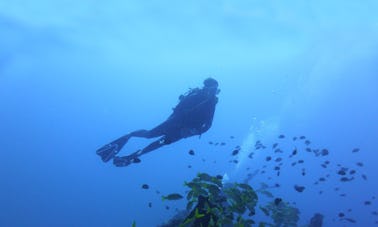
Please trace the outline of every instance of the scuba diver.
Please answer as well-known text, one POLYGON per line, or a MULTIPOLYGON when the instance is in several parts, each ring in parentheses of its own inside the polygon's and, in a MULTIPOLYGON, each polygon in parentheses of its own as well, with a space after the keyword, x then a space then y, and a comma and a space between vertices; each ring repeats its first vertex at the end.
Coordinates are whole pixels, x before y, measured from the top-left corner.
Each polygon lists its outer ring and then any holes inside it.
POLYGON ((96 152, 101 158, 103 162, 107 162, 113 159, 113 164, 119 167, 127 166, 131 164, 140 162, 140 156, 157 149, 165 145, 173 143, 181 139, 197 135, 201 136, 201 134, 205 132, 211 127, 215 110, 215 107, 218 101, 217 95, 220 91, 218 88, 218 82, 212 78, 208 78, 202 83, 204 84, 203 88, 197 88, 189 90, 186 94, 180 95, 178 104, 173 108, 173 112, 168 118, 168 119, 156 127, 150 130, 137 130, 123 136, 110 143, 105 145, 99 149, 96 152), (141 137, 150 139, 151 138, 160 137, 159 139, 153 142, 144 148, 126 156, 116 156, 122 148, 128 141, 132 137, 141 137))

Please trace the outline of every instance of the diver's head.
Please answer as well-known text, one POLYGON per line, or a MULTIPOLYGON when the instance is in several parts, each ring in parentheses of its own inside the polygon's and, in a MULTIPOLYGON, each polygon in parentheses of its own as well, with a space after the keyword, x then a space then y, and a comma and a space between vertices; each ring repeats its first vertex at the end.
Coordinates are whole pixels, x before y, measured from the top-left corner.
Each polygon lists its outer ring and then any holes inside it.
POLYGON ((221 91, 218 88, 218 82, 214 79, 210 77, 206 79, 205 79, 203 83, 204 85, 204 89, 210 92, 210 93, 214 93, 214 95, 219 93, 221 91))

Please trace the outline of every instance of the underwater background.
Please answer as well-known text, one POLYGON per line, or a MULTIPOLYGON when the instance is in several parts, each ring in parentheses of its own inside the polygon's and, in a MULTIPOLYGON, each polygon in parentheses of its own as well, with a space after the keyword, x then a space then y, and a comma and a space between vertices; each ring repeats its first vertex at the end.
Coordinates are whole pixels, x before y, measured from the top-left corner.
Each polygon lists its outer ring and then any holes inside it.
MULTIPOLYGON (((28 1, 0 0, 0 144, 1 148, 0 181, 0 226, 131 226, 135 220, 136 226, 157 226, 169 220, 179 210, 185 209, 185 199, 176 201, 162 201, 161 196, 173 193, 185 194, 184 181, 190 181, 199 172, 227 176, 228 182, 247 182, 257 190, 262 183, 281 186, 269 189, 271 193, 298 208, 300 212, 299 226, 307 225, 315 212, 324 215, 324 226, 376 226, 378 219, 377 183, 378 141, 378 2, 373 0, 347 1, 250 0, 184 1, 80 1, 66 0, 50 1, 42 0, 28 1), (221 90, 212 128, 203 135, 182 140, 141 157, 142 162, 121 168, 102 162, 95 152, 101 146, 135 129, 151 129, 166 119, 178 101, 178 97, 190 88, 199 87, 208 76, 217 79, 221 90), (311 149, 328 149, 329 155, 317 155, 305 151, 304 141, 292 139, 305 135, 311 149), (276 157, 282 157, 280 175, 274 170, 276 157), (341 181, 340 169, 347 171, 348 182, 341 181), (276 142, 285 153, 271 152, 276 142), (298 148, 298 157, 288 157, 294 148, 298 148), (267 146, 265 150, 255 148, 258 141, 267 146), (304 192, 295 191, 294 185, 305 186, 304 192), (237 146, 241 147, 239 154, 231 155, 237 146), (304 160, 293 167, 293 161, 304 160), (143 189, 142 184, 148 184, 149 189, 143 189), (266 161, 269 154, 274 160, 266 161), (196 155, 188 155, 190 149, 196 155)), ((148 144, 152 140, 132 138, 120 154, 129 154, 148 144)), ((270 221, 261 210, 256 209, 255 221, 270 221)), ((259 195, 259 205, 273 200, 265 195, 259 195)))

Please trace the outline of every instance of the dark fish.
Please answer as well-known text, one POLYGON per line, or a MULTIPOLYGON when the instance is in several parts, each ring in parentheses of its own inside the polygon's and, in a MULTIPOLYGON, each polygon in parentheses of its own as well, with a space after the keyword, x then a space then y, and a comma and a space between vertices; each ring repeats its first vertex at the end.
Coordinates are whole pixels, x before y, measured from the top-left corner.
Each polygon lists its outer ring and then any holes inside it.
POLYGON ((237 149, 236 147, 234 151, 233 149, 232 155, 234 156, 238 154, 240 150, 240 147, 237 147, 237 149))
POLYGON ((183 198, 183 196, 177 193, 174 193, 170 194, 166 196, 162 196, 162 199, 165 200, 178 200, 183 198))
POLYGON ((192 166, 190 165, 186 166, 189 168, 192 168, 192 166))
POLYGON ((353 175, 354 174, 357 172, 354 170, 350 170, 349 174, 353 175))
POLYGON ((272 146, 273 150, 274 149, 278 146, 278 143, 274 143, 272 146))
POLYGON ((280 184, 276 183, 275 186, 276 187, 280 187, 280 184))
POLYGON ((327 160, 328 161, 323 162, 328 165, 328 164, 331 162, 327 160))
POLYGON ((337 187, 334 188, 335 191, 339 191, 339 188, 337 187))
POLYGON ((339 195, 342 197, 345 197, 346 195, 347 194, 343 193, 339 195))
POLYGON ((318 181, 324 182, 326 180, 324 179, 326 178, 322 177, 318 179, 320 180, 318 181))
POLYGON ((275 166, 274 170, 279 171, 280 169, 280 167, 279 166, 275 166))
POLYGON ((298 163, 304 163, 304 160, 298 160, 298 163))
POLYGON ((292 153, 293 156, 297 154, 297 148, 295 148, 292 153))
POLYGON ((355 164, 361 167, 363 167, 363 163, 362 162, 358 162, 355 164))
POLYGON ((292 138, 294 142, 295 141, 297 140, 297 137, 294 137, 292 138))
POLYGON ((234 139, 235 137, 234 136, 230 136, 230 139, 234 139))
POLYGON ((266 159, 266 161, 269 161, 273 158, 271 156, 267 156, 266 159))
POLYGON ((329 154, 329 153, 328 149, 322 149, 321 154, 323 156, 325 156, 329 154))
POLYGON ((345 214, 341 212, 338 214, 338 218, 339 217, 341 218, 345 216, 345 214))
POLYGON ((306 175, 305 171, 302 171, 301 175, 302 173, 302 176, 304 176, 306 175))
POLYGON ((303 139, 307 138, 304 136, 300 136, 299 139, 303 140, 303 139))
POLYGON ((223 146, 227 144, 225 142, 221 142, 220 145, 221 146, 223 146))
POLYGON ((142 187, 142 189, 149 189, 149 185, 145 184, 143 184, 142 187))
POLYGON ((323 194, 323 191, 321 190, 317 193, 322 194, 323 194))
POLYGON ((189 152, 189 155, 195 155, 195 154, 194 150, 190 149, 192 150, 189 150, 188 154, 189 152))
POLYGON ((346 182, 350 181, 354 179, 355 178, 351 177, 353 178, 344 177, 340 178, 340 181, 345 182, 346 182))
POLYGON ((305 146, 306 144, 307 146, 311 144, 312 143, 308 140, 306 140, 305 142, 305 146))
POLYGON ((366 201, 365 200, 364 205, 371 205, 371 201, 366 201))
POLYGON ((361 150, 359 148, 355 148, 351 151, 354 153, 359 152, 361 150))
POLYGON ((251 152, 248 156, 248 158, 253 159, 254 152, 251 152))
POLYGON ((237 164, 239 161, 235 159, 234 161, 233 159, 233 163, 237 164))
POLYGON ((152 203, 150 201, 148 204, 149 209, 150 208, 152 207, 152 203))
POLYGON ((211 141, 207 142, 211 145, 213 145, 213 142, 211 141))
POLYGON ((303 186, 295 185, 294 188, 297 192, 303 192, 305 189, 305 187, 303 186))
POLYGON ((281 159, 283 158, 279 157, 274 160, 277 162, 279 162, 283 160, 281 159))
POLYGON ((286 138, 285 137, 285 135, 282 134, 277 137, 280 139, 286 138))
POLYGON ((291 166, 295 166, 297 163, 298 162, 295 162, 291 163, 291 166))
POLYGON ((307 153, 308 152, 312 152, 311 148, 306 148, 307 153))
POLYGON ((215 146, 219 145, 219 142, 217 142, 214 144, 215 146))
POLYGON ((168 206, 165 207, 167 211, 168 210, 171 208, 168 206))
POLYGON ((278 148, 279 149, 277 149, 273 152, 278 153, 283 153, 283 151, 282 150, 278 148))
POLYGON ((337 172, 339 175, 346 175, 346 171, 342 169, 337 172))
POLYGON ((367 180, 367 176, 364 174, 361 175, 364 180, 367 180))
POLYGON ((280 171, 278 171, 277 174, 277 176, 280 176, 280 171))
POLYGON ((322 164, 320 165, 324 168, 327 168, 327 165, 326 164, 322 164))
POLYGON ((276 198, 274 201, 275 205, 279 205, 282 201, 282 199, 280 198, 276 198))

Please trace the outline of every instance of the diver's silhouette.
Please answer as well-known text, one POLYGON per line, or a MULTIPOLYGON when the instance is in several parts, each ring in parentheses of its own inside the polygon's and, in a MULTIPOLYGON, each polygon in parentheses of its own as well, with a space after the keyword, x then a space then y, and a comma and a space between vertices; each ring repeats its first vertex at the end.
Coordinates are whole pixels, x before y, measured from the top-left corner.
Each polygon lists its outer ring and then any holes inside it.
POLYGON ((140 130, 134 131, 98 149, 96 153, 101 156, 101 158, 105 163, 112 159, 114 164, 119 167, 128 165, 132 163, 140 162, 139 156, 140 156, 163 146, 177 141, 181 139, 196 135, 200 135, 205 132, 211 127, 215 110, 215 107, 218 101, 217 95, 219 92, 218 83, 214 78, 209 78, 203 81, 204 85, 203 88, 198 88, 192 89, 184 95, 179 96, 180 101, 174 109, 172 114, 168 118, 168 119, 156 127, 150 130, 140 130), (131 137, 153 138, 161 136, 160 138, 146 147, 127 156, 120 157, 116 156, 131 137))

